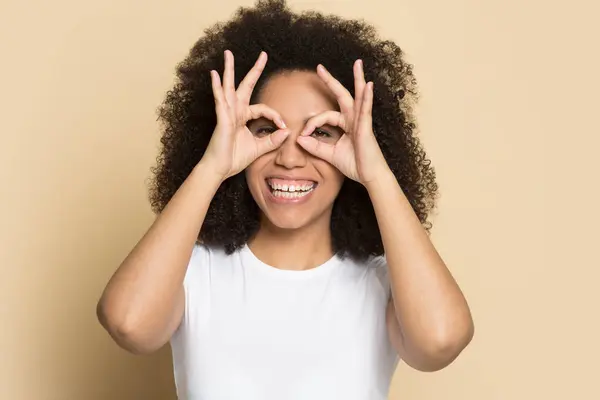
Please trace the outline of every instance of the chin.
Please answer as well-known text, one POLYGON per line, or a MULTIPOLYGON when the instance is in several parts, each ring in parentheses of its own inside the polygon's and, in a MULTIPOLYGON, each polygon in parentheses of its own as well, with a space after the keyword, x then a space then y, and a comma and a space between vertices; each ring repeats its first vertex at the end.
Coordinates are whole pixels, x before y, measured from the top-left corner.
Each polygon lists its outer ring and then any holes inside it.
POLYGON ((282 213, 277 212, 275 213, 269 212, 264 214, 264 218, 268 221, 268 223, 278 229, 283 230, 297 230, 302 228, 310 224, 309 220, 305 218, 299 218, 295 215, 281 215, 282 213))

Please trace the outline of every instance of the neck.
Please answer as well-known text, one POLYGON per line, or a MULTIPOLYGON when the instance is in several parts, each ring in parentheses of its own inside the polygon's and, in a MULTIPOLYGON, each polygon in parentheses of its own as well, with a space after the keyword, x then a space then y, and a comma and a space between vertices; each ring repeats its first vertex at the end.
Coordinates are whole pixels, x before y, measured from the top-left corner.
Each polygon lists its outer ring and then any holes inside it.
POLYGON ((331 241, 331 233, 328 220, 297 229, 281 229, 264 220, 256 235, 247 244, 256 257, 266 264, 282 269, 295 270, 304 270, 316 267, 324 263, 333 256, 331 241))

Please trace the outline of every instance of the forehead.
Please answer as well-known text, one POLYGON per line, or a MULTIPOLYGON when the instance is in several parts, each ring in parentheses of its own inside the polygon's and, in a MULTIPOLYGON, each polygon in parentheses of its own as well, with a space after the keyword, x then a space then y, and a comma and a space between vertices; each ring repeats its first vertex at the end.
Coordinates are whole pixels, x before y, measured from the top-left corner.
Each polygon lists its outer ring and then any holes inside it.
POLYGON ((320 113, 329 110, 338 110, 339 108, 335 97, 331 91, 317 75, 316 73, 305 71, 292 71, 277 74, 272 77, 265 83, 257 97, 257 101, 270 107, 287 117, 298 116, 302 118, 320 113))

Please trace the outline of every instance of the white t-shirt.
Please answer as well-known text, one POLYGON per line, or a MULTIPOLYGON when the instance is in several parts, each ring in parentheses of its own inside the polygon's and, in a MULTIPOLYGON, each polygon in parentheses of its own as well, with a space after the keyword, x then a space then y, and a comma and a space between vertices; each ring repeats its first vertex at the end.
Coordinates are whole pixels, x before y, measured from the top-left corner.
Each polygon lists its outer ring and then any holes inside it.
POLYGON ((384 257, 374 257, 366 264, 335 256, 318 267, 303 271, 280 270, 261 262, 247 246, 231 255, 202 245, 195 245, 184 282, 186 303, 183 321, 171 340, 176 388, 179 400, 386 400, 389 386, 398 358, 388 339, 385 312, 390 292, 384 257))

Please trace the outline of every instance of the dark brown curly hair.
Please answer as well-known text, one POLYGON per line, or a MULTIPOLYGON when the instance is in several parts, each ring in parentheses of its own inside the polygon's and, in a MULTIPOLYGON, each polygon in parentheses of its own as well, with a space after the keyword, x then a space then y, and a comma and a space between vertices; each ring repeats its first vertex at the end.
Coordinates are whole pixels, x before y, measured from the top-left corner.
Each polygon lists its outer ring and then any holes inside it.
MULTIPOLYGON (((224 71, 223 51, 229 48, 235 56, 236 87, 253 65, 262 50, 270 56, 266 67, 254 91, 255 99, 268 78, 279 72, 293 70, 314 71, 320 62, 347 88, 353 93, 353 62, 359 58, 363 60, 366 80, 374 82, 373 129, 384 156, 418 217, 427 231, 432 227, 427 217, 434 207, 438 189, 433 168, 416 134, 416 125, 411 111, 418 94, 412 66, 403 59, 403 51, 392 41, 380 39, 372 26, 360 20, 349 20, 312 11, 298 14, 291 11, 283 0, 259 0, 254 8, 239 8, 232 20, 209 27, 177 68, 177 82, 159 109, 159 118, 164 126, 161 147, 150 188, 150 198, 153 211, 159 214, 204 154, 216 123, 216 117, 209 70, 224 71)), ((198 238, 205 244, 222 248, 229 254, 244 245, 259 228, 259 209, 249 191, 244 174, 240 173, 224 181, 212 200, 198 238)), ((382 255, 384 250, 372 204, 365 187, 347 178, 334 204, 331 221, 332 246, 335 253, 360 259, 373 255, 382 255)))

